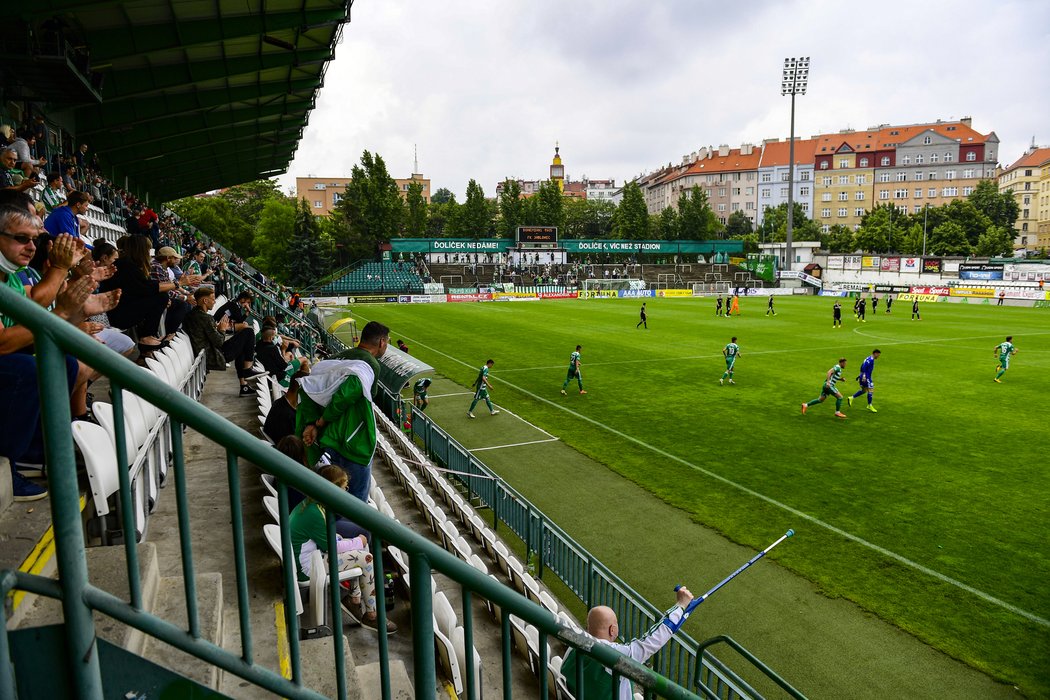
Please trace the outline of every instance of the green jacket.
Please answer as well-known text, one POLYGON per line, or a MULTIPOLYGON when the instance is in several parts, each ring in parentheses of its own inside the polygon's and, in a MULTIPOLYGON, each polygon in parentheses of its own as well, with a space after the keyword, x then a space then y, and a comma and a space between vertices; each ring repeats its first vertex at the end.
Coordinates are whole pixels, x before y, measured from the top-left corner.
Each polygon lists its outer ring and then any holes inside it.
POLYGON ((328 549, 327 526, 324 508, 319 504, 307 498, 298 504, 290 514, 290 533, 292 549, 299 581, 306 581, 310 579, 302 571, 300 556, 303 545, 309 540, 313 541, 319 550, 326 554, 328 549))
MULTIPOLYGON (((301 391, 297 412, 297 434, 301 435, 306 426, 323 417, 325 424, 319 442, 307 449, 307 456, 310 464, 316 464, 324 448, 330 448, 355 464, 367 465, 371 461, 377 443, 375 417, 373 411, 371 397, 366 396, 361 381, 354 375, 349 375, 342 383, 327 407, 322 407, 301 391)), ((370 364, 376 377, 373 391, 378 381, 379 363, 371 354, 358 348, 342 353, 339 359, 351 359, 362 360, 370 364)))

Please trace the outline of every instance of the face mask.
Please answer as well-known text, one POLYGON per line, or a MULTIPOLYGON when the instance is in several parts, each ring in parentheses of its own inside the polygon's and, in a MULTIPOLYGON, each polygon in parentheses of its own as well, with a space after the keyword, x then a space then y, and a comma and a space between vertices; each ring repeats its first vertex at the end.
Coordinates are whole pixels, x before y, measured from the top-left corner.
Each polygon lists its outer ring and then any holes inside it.
POLYGON ((25 267, 17 265, 9 260, 2 254, 0 254, 0 270, 9 275, 15 274, 25 267))

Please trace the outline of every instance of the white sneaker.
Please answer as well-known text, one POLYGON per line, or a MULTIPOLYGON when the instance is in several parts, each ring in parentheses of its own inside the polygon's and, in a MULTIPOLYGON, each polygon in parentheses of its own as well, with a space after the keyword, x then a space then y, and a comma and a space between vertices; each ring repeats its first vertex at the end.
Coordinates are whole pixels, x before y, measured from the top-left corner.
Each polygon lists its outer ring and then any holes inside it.
POLYGON ((719 380, 719 384, 722 385, 724 384, 724 381, 721 377, 719 380))
POLYGON ((735 381, 732 379, 730 379, 729 382, 731 385, 735 385, 735 381))
POLYGON ((471 412, 468 412, 468 417, 472 419, 477 417, 471 412))
POLYGON ((494 410, 492 411, 491 411, 490 415, 496 415, 500 413, 500 411, 498 410, 494 410))

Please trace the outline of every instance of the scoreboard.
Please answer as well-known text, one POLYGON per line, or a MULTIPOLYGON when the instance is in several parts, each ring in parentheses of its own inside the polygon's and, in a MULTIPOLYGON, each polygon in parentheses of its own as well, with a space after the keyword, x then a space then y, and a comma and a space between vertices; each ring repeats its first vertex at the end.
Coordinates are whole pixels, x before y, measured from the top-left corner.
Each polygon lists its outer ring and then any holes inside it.
POLYGON ((557 233, 557 227, 549 226, 519 226, 517 230, 517 242, 523 247, 545 248, 552 247, 556 247, 558 239, 557 233))

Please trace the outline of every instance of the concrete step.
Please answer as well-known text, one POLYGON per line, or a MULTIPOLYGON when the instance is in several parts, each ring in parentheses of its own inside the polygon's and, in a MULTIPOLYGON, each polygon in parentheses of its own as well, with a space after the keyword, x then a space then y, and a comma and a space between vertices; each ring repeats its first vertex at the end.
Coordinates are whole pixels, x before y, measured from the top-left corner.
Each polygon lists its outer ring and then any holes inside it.
MULTIPOLYGON (((130 599, 124 546, 90 547, 86 551, 89 582, 96 587, 126 601, 130 599)), ((158 572, 156 549, 152 543, 145 542, 138 545, 138 553, 143 609, 147 612, 154 612, 161 577, 158 572)), ((98 636, 135 654, 142 654, 146 636, 142 633, 100 613, 94 613, 96 632, 98 636)), ((25 610, 16 626, 22 628, 62 623, 64 619, 60 601, 42 597, 27 598, 19 608, 25 610)))
MULTIPOLYGON (((220 679, 219 668, 185 653, 155 638, 147 637, 141 656, 151 661, 209 688, 218 689, 220 679)), ((217 573, 196 574, 197 601, 201 638, 220 646, 223 638, 223 606, 222 575, 217 573)), ((185 601, 184 581, 181 577, 170 576, 161 578, 153 614, 184 629, 189 629, 185 601)))
MULTIPOLYGON (((414 690, 408 671, 402 659, 391 659, 389 668, 391 685, 391 700, 410 700, 415 697, 414 690)), ((357 676, 363 697, 368 698, 381 697, 381 668, 379 662, 361 665, 357 667, 357 676)))

